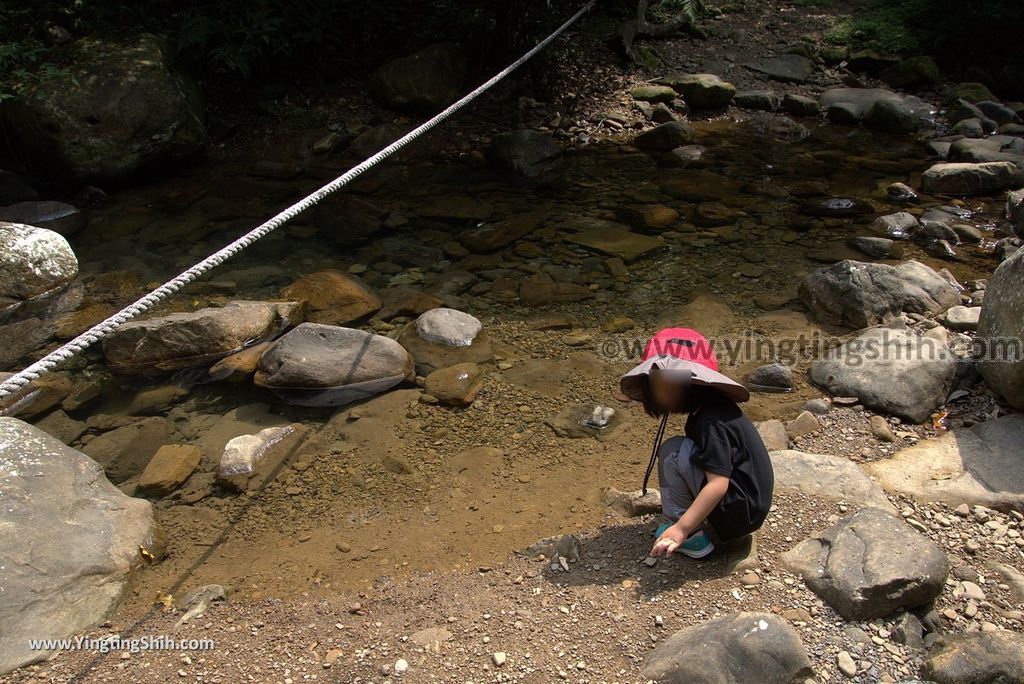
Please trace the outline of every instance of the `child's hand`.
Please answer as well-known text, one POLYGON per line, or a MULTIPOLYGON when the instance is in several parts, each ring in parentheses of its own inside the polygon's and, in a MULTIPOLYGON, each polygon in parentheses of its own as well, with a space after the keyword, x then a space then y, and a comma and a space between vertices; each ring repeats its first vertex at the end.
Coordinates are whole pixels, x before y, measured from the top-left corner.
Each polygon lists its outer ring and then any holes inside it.
POLYGON ((690 535, 676 524, 665 530, 655 543, 650 554, 655 557, 664 555, 669 557, 690 535))

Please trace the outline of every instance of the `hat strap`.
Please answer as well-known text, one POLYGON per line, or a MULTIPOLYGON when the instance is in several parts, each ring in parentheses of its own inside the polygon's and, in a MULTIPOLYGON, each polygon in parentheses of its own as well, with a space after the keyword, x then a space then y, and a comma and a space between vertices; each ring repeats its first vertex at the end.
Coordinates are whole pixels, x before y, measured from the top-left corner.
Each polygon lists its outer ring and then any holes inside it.
POLYGON ((647 492, 647 484, 655 464, 666 427, 669 415, 669 411, 665 411, 660 424, 656 432, 654 443, 649 463, 644 476, 642 487, 642 496, 646 496, 647 492))

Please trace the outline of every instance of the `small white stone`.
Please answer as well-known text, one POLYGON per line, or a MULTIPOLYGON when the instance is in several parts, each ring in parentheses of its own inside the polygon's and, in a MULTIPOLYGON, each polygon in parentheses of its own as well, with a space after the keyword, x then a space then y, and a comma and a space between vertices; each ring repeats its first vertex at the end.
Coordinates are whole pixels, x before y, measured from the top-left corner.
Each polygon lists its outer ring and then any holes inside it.
POLYGON ((507 656, 505 652, 496 652, 492 654, 492 659, 495 665, 499 667, 503 666, 507 660, 507 656))
POLYGON ((396 661, 394 667, 394 671, 399 674, 403 673, 407 671, 409 666, 407 661, 404 659, 400 659, 396 661))

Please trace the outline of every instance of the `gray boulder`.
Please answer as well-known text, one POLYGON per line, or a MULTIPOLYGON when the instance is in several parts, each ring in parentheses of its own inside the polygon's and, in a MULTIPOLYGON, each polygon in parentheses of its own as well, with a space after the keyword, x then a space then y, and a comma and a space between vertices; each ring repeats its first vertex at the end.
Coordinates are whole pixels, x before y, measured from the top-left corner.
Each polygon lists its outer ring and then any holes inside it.
POLYGON ((1018 235, 1024 236, 1024 190, 1019 190, 1008 193, 1006 211, 1007 219, 1012 223, 1016 230, 1018 235))
POLYGON ((846 260, 818 269, 807 276, 797 289, 802 301, 817 319, 826 323, 847 326, 857 329, 894 320, 899 314, 904 304, 903 286, 893 266, 846 260))
POLYGON ((1018 408, 1024 408, 1024 325, 1024 257, 1024 250, 1019 250, 998 266, 988 282, 980 313, 976 343, 978 362, 977 367, 988 385, 1006 399, 1008 403, 1018 408))
POLYGON ((274 342, 260 358, 255 379, 257 385, 270 389, 291 403, 309 406, 340 406, 375 395, 413 378, 413 358, 399 343, 389 338, 356 329, 304 322, 274 342))
POLYGON ((1018 188, 1024 184, 1024 174, 1016 164, 1008 161, 997 161, 978 163, 936 163, 922 174, 921 188, 925 192, 954 195, 970 195, 995 192, 1018 188))
POLYGON ((123 45, 95 39, 81 39, 72 48, 71 64, 51 78, 40 79, 4 108, 6 122, 25 151, 31 166, 73 182, 131 181, 146 173, 195 160, 203 154, 206 140, 202 109, 195 85, 172 71, 162 42, 153 35, 143 34, 123 45))
POLYGON ((51 651, 29 649, 29 639, 64 639, 105 621, 118 605, 126 586, 130 571, 144 562, 142 551, 157 556, 162 553, 150 503, 124 495, 107 480, 97 462, 20 420, 0 417, 0 484, 4 505, 3 533, 0 537, 0 582, 4 597, 0 609, 3 637, 0 641, 0 674, 49 657, 51 651))
POLYGON ((770 90, 750 90, 737 92, 733 100, 733 104, 738 107, 746 109, 767 111, 771 112, 777 110, 781 105, 781 100, 778 94, 770 90))
POLYGON ((878 327, 869 329, 837 348, 827 352, 823 358, 813 361, 809 369, 809 377, 813 383, 827 390, 834 396, 856 396, 866 407, 918 423, 926 420, 933 411, 944 404, 957 366, 957 359, 945 344, 928 337, 919 336, 907 329, 878 327))
POLYGON ((914 260, 908 260, 895 267, 897 276, 902 283, 904 296, 903 311, 925 315, 937 315, 960 303, 960 294, 956 287, 948 280, 929 266, 914 260))
POLYGON ((941 76, 940 70, 934 59, 928 56, 916 56, 904 60, 883 71, 880 75, 880 79, 893 88, 902 89, 927 88, 932 87, 939 83, 941 76))
POLYGON ((559 155, 561 149, 550 135, 542 132, 530 130, 518 130, 500 133, 494 137, 489 152, 489 158, 494 165, 512 174, 526 178, 536 178, 549 169, 551 161, 559 155))
POLYGON ((884 99, 876 102, 865 114, 862 120, 865 126, 878 132, 896 134, 916 132, 922 125, 922 120, 913 107, 902 101, 884 99))
POLYGON ((921 677, 938 684, 1015 684, 1024 681, 1024 633, 1001 631, 941 635, 928 653, 922 666, 921 677))
POLYGON ((78 261, 68 241, 57 232, 24 224, 0 222, 0 296, 16 299, 27 299, 66 285, 78 276, 78 261))
POLYGON ((453 44, 443 43, 430 46, 413 54, 392 61, 378 68, 370 78, 370 89, 385 105, 401 111, 417 114, 433 114, 448 105, 458 97, 467 74, 467 58, 463 51, 453 44))
POLYGON ((896 213, 880 216, 873 222, 871 226, 873 230, 884 235, 888 238, 893 239, 906 240, 910 239, 920 226, 919 222, 916 216, 907 212, 896 212, 896 213))
POLYGON ((642 149, 662 151, 668 151, 689 144, 693 139, 695 134, 693 128, 687 123, 683 121, 672 121, 659 125, 636 136, 634 140, 634 145, 642 149))
POLYGON ((643 678, 661 684, 745 684, 752 681, 761 684, 792 684, 814 676, 812 666, 798 635, 784 619, 768 613, 741 612, 730 614, 682 629, 665 640, 647 656, 642 669, 643 678))
POLYGON ((848 620, 869 620, 887 616, 901 609, 913 608, 931 602, 942 590, 949 571, 949 563, 943 551, 932 541, 914 530, 893 514, 869 506, 843 518, 836 525, 805 540, 782 556, 783 563, 792 572, 801 576, 808 587, 848 620))
POLYGON ((719 109, 729 105, 736 93, 736 87, 713 74, 675 74, 658 79, 657 83, 670 86, 683 96, 684 101, 693 110, 719 109))
POLYGON ((880 102, 889 102, 911 115, 923 125, 932 118, 931 106, 916 97, 903 95, 881 88, 834 88, 824 92, 820 99, 821 106, 828 114, 830 120, 837 116, 842 119, 836 123, 853 123, 864 118, 873 107, 880 102))
POLYGON ((211 307, 192 312, 184 312, 128 322, 104 340, 103 346, 107 361, 114 372, 124 374, 154 375, 169 371, 205 365, 258 341, 270 337, 301 319, 303 307, 293 302, 263 302, 238 300, 217 308, 211 307))

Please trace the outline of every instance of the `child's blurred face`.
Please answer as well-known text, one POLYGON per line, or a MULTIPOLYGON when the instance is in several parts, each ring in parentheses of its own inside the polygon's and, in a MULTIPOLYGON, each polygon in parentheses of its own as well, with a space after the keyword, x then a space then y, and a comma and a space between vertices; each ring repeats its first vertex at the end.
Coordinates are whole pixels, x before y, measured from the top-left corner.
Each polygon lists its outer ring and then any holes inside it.
POLYGON ((683 395, 684 385, 678 379, 674 379, 659 368, 652 368, 650 375, 650 383, 651 395, 656 405, 663 410, 668 411, 673 410, 680 406, 683 395))

